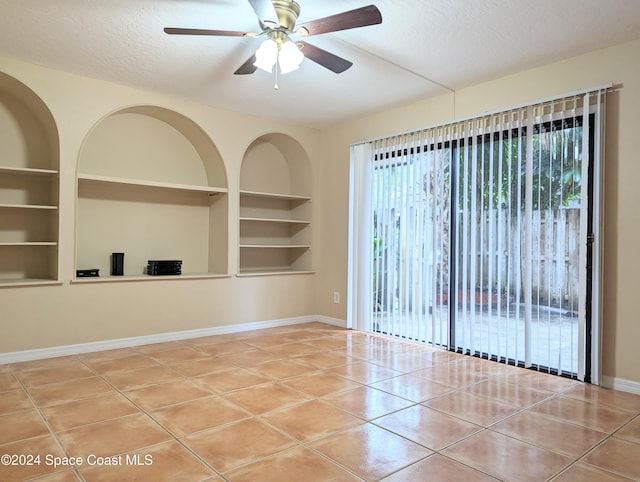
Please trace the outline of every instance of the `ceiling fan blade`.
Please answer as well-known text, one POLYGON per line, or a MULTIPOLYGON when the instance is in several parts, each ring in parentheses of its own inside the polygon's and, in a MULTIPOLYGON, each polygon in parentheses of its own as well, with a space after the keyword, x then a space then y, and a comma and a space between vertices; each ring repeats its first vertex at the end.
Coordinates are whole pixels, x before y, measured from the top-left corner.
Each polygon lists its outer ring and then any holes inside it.
POLYGON ((245 35, 245 32, 236 31, 218 30, 195 29, 187 28, 164 28, 164 32, 171 35, 193 35, 216 36, 228 36, 241 37, 245 35))
POLYGON ((301 45, 303 54, 307 58, 332 71, 337 74, 345 71, 353 65, 353 63, 343 58, 305 42, 297 42, 301 45))
POLYGON ((256 60, 255 53, 237 69, 234 73, 234 75, 243 75, 252 74, 258 69, 254 64, 256 60))
POLYGON ((301 28, 307 29, 309 36, 373 25, 382 23, 382 17, 380 12, 374 4, 364 7, 304 23, 301 28))
POLYGON ((279 26, 279 20, 276 12, 271 1, 272 0, 249 0, 249 2, 252 6, 259 20, 263 22, 267 21, 275 24, 279 26))

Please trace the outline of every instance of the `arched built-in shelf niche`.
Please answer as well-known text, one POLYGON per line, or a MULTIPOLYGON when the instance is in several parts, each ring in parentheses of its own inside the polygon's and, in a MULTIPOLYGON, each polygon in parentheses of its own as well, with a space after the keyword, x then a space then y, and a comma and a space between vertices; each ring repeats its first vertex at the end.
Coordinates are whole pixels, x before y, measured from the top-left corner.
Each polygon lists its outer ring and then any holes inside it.
POLYGON ((272 133, 260 137, 249 146, 244 155, 240 173, 239 220, 239 276, 312 273, 311 245, 312 241, 311 227, 312 215, 312 176, 309 158, 304 149, 296 140, 284 134, 272 133))
POLYGON ((83 144, 78 165, 77 232, 76 270, 99 270, 99 278, 76 277, 75 282, 118 281, 226 276, 228 272, 228 204, 226 173, 223 162, 214 143, 195 122, 178 113, 157 106, 136 106, 117 111, 100 121, 89 133, 83 144), (147 260, 182 260, 181 276, 151 276, 146 273, 147 260), (124 276, 111 276, 111 256, 113 252, 124 253, 124 276))
POLYGON ((39 96, 21 82, 8 75, 0 72, 0 287, 58 284, 59 182, 59 138, 56 123, 51 113, 39 96))

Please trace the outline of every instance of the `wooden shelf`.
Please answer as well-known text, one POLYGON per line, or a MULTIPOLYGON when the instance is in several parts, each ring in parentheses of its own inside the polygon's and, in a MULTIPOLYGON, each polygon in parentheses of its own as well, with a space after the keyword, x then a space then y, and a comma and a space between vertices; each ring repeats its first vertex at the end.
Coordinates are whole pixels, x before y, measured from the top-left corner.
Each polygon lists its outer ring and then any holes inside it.
POLYGON ((0 166, 0 174, 6 173, 9 174, 30 175, 39 176, 53 176, 58 174, 58 171, 49 169, 26 168, 20 167, 16 167, 0 166))
POLYGON ((0 208, 21 209, 47 210, 57 210, 59 206, 51 205, 42 205, 20 204, 0 204, 0 208))
POLYGON ((271 218, 249 217, 240 217, 240 222, 261 222, 272 223, 295 224, 302 224, 307 225, 311 222, 307 220, 295 220, 291 219, 271 218))
POLYGON ((280 270, 275 269, 273 270, 244 270, 237 274, 236 277, 244 277, 265 276, 288 275, 300 275, 315 274, 315 271, 305 270, 284 269, 280 270))
POLYGON ((283 194, 264 192, 254 191, 240 190, 240 196, 246 196, 268 198, 280 200, 291 201, 307 202, 311 200, 311 198, 307 196, 291 195, 287 194, 283 194))
POLYGON ((305 245, 283 244, 241 244, 239 248, 258 249, 310 249, 311 245, 305 245))
POLYGON ((211 279, 222 278, 227 278, 231 276, 229 274, 215 273, 190 273, 191 274, 157 276, 145 275, 108 276, 75 278, 70 281, 73 283, 112 283, 125 282, 148 281, 177 280, 211 279))
POLYGON ((36 279, 26 278, 24 279, 0 279, 0 289, 4 288, 21 287, 46 286, 62 285, 63 283, 60 281, 48 279, 36 279))
POLYGON ((193 192, 199 192, 213 194, 227 193, 229 191, 225 188, 171 183, 137 179, 131 179, 97 175, 87 174, 80 174, 78 177, 79 181, 85 181, 137 186, 193 192))
POLYGON ((0 242, 0 246, 57 246, 57 242, 53 241, 49 242, 47 241, 44 241, 40 242, 0 242))

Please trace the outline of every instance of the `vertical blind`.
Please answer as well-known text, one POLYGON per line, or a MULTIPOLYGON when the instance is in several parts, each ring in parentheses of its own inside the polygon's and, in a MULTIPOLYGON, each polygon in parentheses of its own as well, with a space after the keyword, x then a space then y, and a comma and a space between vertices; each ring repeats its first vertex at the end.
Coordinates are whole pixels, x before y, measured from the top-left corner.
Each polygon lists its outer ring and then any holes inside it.
POLYGON ((349 296, 349 321, 357 328, 550 372, 583 378, 598 340, 597 300, 591 305, 598 276, 591 276, 591 266, 598 261, 599 156, 602 146, 604 87, 491 114, 352 146, 352 171, 349 296))

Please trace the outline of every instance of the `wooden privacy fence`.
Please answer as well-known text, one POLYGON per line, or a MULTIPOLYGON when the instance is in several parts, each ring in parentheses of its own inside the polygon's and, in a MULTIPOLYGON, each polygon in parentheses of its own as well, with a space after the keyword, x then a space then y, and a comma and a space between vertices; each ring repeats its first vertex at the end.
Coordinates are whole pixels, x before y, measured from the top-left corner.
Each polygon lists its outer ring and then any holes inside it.
MULTIPOLYGON (((526 225, 523 213, 494 210, 480 213, 475 224, 468 218, 468 229, 459 228, 456 253, 451 256, 457 260, 456 288, 448 286, 450 276, 448 262, 451 230, 441 224, 423 218, 422 223, 416 223, 414 214, 404 213, 411 222, 403 222, 403 216, 393 209, 378 212, 375 221, 379 243, 374 250, 374 302, 377 311, 392 310, 399 305, 409 310, 420 307, 423 311, 436 304, 448 303, 450 297, 470 305, 504 305, 515 302, 523 302, 526 225), (424 235, 415 234, 421 229, 424 235)), ((532 288, 532 300, 534 304, 575 311, 578 307, 579 279, 579 242, 580 208, 566 208, 533 212, 530 225, 532 230, 531 269, 529 276, 532 288)))
MULTIPOLYGON (((576 208, 533 211, 530 225, 532 230, 531 268, 530 277, 534 304, 547 305, 552 307, 576 310, 579 288, 578 284, 580 209, 576 208)), ((526 226, 523 212, 519 217, 505 211, 495 211, 482 212, 476 227, 476 249, 458 250, 460 267, 463 258, 467 256, 468 269, 475 269, 476 288, 486 291, 505 294, 511 300, 519 293, 521 299, 524 283, 522 277, 524 275, 526 226)))

